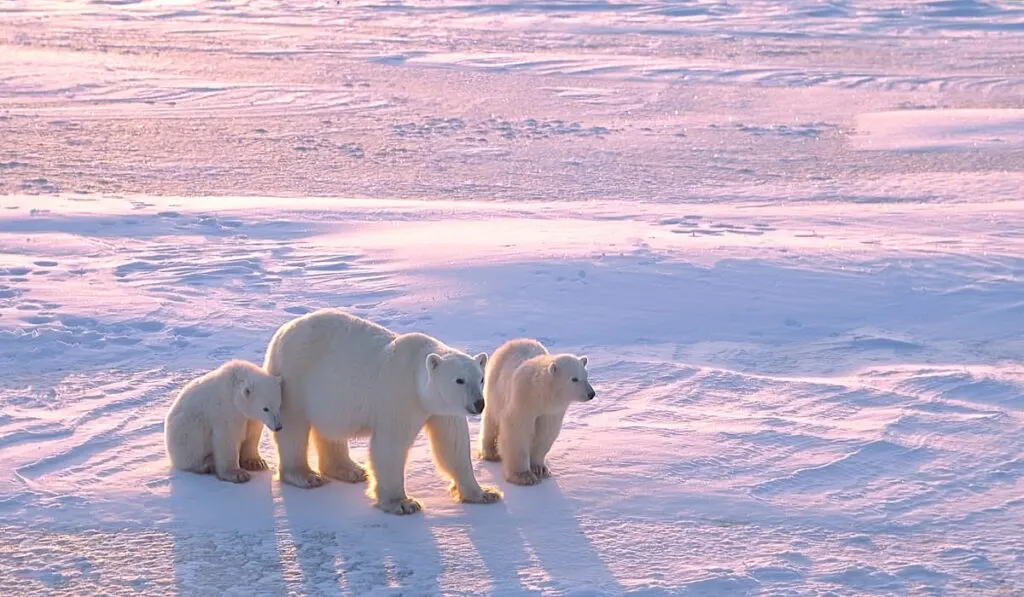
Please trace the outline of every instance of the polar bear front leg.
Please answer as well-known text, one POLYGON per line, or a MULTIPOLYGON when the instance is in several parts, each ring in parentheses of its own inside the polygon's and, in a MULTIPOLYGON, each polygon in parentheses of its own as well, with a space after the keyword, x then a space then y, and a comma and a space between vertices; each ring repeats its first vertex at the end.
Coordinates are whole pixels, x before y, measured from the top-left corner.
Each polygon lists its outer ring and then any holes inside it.
POLYGON ((348 438, 330 439, 320 434, 314 426, 312 430, 313 442, 317 452, 320 472, 328 477, 349 483, 360 483, 367 480, 367 474, 364 468, 352 460, 349 454, 348 438))
POLYGON ((498 440, 506 481, 519 485, 536 485, 540 480, 530 467, 530 451, 534 434, 536 417, 520 415, 516 412, 511 412, 504 422, 498 440))
POLYGON ((213 431, 213 450, 214 472, 220 480, 236 483, 243 483, 251 480, 248 472, 240 468, 239 463, 240 447, 245 435, 244 426, 237 428, 218 428, 213 431))
POLYGON ((531 448, 530 459, 530 470, 541 479, 550 477, 551 473, 546 464, 546 457, 560 432, 564 416, 563 412, 562 414, 541 415, 537 420, 536 429, 531 448))
POLYGON ((404 482, 405 472, 408 455, 420 428, 412 429, 401 425, 374 430, 369 444, 369 462, 371 474, 368 494, 376 505, 384 512, 401 515, 419 512, 422 508, 421 503, 406 494, 404 482))
POLYGON ((443 416, 435 415, 428 419, 425 427, 429 438, 436 466, 441 472, 453 481, 448 491, 458 501, 466 503, 494 503, 501 499, 501 493, 495 488, 481 488, 475 477, 471 457, 471 443, 468 422, 464 416, 443 416))
POLYGON ((262 422, 254 420, 246 420, 246 426, 245 437, 242 442, 240 452, 240 465, 242 469, 250 471, 260 471, 268 469, 268 463, 261 457, 258 447, 261 439, 264 426, 262 422))

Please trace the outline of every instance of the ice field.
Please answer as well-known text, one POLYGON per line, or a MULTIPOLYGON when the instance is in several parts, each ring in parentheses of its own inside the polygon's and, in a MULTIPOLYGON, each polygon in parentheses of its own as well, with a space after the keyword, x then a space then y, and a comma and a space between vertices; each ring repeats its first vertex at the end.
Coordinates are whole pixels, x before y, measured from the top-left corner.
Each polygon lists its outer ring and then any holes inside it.
MULTIPOLYGON (((0 371, 0 593, 7 595, 967 595, 1024 596, 1024 4, 1011 1, 582 1, 6 0, 0 4, 0 371), (264 472, 243 486, 170 470, 163 450, 163 416, 183 383, 233 357, 259 362, 276 327, 298 315, 327 306, 344 308, 402 332, 423 331, 472 354, 519 336, 537 337, 553 350, 588 354, 596 400, 572 406, 549 459, 554 477, 533 488, 507 484, 498 465, 473 460, 479 481, 506 494, 496 505, 461 505, 450 499, 421 436, 406 471, 409 494, 423 501, 424 513, 400 518, 371 507, 362 487, 335 482, 311 491, 282 485, 264 472)), ((267 432, 262 455, 277 460, 267 432)), ((469 417, 475 443, 480 417, 469 417)))

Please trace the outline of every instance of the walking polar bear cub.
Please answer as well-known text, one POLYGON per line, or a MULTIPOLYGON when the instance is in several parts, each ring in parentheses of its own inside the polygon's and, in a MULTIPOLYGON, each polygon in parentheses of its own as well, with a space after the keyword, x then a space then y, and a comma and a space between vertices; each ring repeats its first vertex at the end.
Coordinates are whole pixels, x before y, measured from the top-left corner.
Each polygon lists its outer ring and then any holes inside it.
POLYGON ((486 372, 485 401, 480 456, 487 461, 502 461, 506 481, 521 485, 534 485, 550 475, 545 459, 560 431, 565 414, 571 402, 587 402, 597 395, 588 380, 587 357, 568 354, 551 355, 541 343, 530 339, 517 339, 505 343, 494 352, 486 372))
POLYGON ((221 480, 242 484, 250 479, 249 471, 267 470, 267 464, 260 456, 258 448, 264 424, 273 431, 281 430, 280 416, 282 399, 280 379, 270 375, 255 364, 234 359, 190 382, 178 393, 165 418, 165 448, 173 466, 183 470, 204 474, 214 473, 221 480))
POLYGON ((421 504, 406 494, 404 480, 408 453, 421 429, 426 427, 437 467, 452 480, 451 492, 462 502, 491 503, 502 497, 498 490, 482 488, 474 478, 467 414, 478 414, 485 408, 482 390, 486 353, 472 357, 422 333, 397 334, 377 324, 336 309, 324 309, 294 319, 279 328, 269 344, 265 359, 265 370, 283 379, 282 431, 275 433, 282 482, 306 488, 322 486, 324 476, 352 483, 367 481, 367 471, 349 457, 348 439, 369 434, 370 497, 385 513, 408 514, 421 510, 421 504), (311 437, 319 457, 319 474, 308 465, 307 448, 311 437))

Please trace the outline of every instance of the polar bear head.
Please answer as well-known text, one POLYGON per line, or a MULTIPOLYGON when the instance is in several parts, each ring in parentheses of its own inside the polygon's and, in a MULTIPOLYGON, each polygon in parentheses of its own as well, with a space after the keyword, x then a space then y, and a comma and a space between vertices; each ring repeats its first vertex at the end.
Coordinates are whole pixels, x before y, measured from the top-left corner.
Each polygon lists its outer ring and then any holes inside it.
POLYGON ((249 419, 261 421, 272 431, 277 432, 282 429, 281 419, 282 385, 281 377, 247 369, 236 372, 234 388, 234 402, 237 408, 249 419))
POLYGON ((425 359, 426 383, 421 396, 424 408, 433 415, 451 415, 480 414, 484 407, 484 399, 482 390, 484 381, 484 369, 488 358, 485 352, 472 357, 457 350, 443 354, 431 353, 425 359))
POLYGON ((551 377, 552 399, 560 405, 567 405, 573 402, 586 402, 596 397, 596 392, 589 382, 587 369, 588 357, 568 354, 561 354, 552 356, 547 368, 548 373, 551 377))

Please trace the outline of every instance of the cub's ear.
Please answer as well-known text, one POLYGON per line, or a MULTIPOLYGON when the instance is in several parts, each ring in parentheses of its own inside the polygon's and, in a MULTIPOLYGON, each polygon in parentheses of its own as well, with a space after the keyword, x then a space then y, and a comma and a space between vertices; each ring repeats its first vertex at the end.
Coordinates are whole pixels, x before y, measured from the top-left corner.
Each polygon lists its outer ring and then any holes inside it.
POLYGON ((557 372, 558 370, 557 363, 553 362, 549 364, 548 369, 549 373, 553 374, 557 372))
POLYGON ((584 355, 579 358, 580 361, 583 367, 586 368, 588 363, 588 357, 584 355))
POLYGON ((485 369, 488 358, 487 353, 483 352, 476 355, 473 359, 480 365, 481 369, 485 369))
POLYGON ((241 396, 246 399, 250 398, 253 392, 253 384, 252 380, 248 379, 244 379, 239 381, 238 386, 238 390, 241 396))
POLYGON ((433 371, 437 369, 441 363, 442 359, 439 355, 435 353, 430 353, 426 358, 425 363, 428 371, 433 371))

